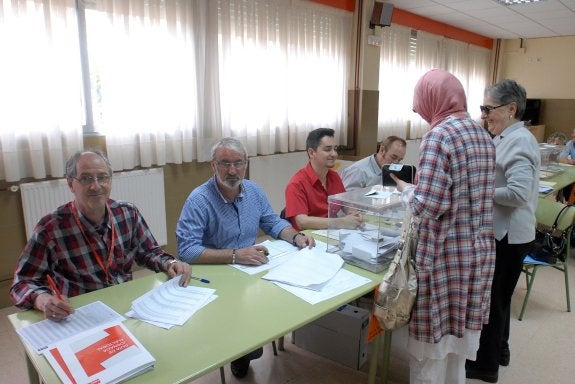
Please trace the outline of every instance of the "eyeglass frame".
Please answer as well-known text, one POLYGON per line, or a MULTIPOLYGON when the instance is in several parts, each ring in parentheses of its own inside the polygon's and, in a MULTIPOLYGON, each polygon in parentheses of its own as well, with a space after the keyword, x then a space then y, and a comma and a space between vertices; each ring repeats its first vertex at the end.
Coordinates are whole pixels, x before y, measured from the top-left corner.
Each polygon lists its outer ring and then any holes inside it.
POLYGON ((486 105, 480 105, 479 107, 481 111, 482 114, 489 115, 491 111, 507 105, 510 103, 505 103, 507 104, 503 104, 494 107, 486 105))
POLYGON ((236 169, 242 169, 247 165, 247 161, 245 160, 240 160, 232 162, 224 161, 216 161, 217 166, 221 167, 223 169, 229 169, 233 166, 236 169))
POLYGON ((107 174, 101 174, 96 176, 90 175, 81 175, 79 178, 75 177, 71 177, 75 180, 78 181, 81 185, 86 186, 92 185, 96 180, 99 184, 105 185, 109 184, 112 178, 112 176, 107 174))

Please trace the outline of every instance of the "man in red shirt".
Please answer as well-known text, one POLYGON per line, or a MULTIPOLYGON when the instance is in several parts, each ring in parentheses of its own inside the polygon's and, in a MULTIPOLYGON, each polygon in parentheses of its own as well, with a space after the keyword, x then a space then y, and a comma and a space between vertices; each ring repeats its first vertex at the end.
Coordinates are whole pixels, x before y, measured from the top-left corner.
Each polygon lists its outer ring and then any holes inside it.
MULTIPOLYGON (((337 159, 336 141, 334 137, 334 130, 329 128, 319 128, 309 132, 306 143, 306 148, 309 160, 308 164, 294 175, 287 184, 285 193, 286 203, 285 216, 296 230, 311 229, 328 229, 328 196, 346 191, 339 174, 332 170, 337 159)), ((358 228, 363 226, 363 218, 361 214, 357 213, 346 214, 342 212, 333 212, 330 219, 330 227, 345 228, 358 228)))

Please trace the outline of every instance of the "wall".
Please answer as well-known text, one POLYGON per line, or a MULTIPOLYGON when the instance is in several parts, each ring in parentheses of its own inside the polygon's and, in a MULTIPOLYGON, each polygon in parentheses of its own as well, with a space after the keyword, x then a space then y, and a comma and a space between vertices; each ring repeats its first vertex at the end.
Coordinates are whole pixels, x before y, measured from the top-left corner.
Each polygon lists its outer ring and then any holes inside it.
POLYGON ((573 66, 575 62, 575 36, 567 36, 567 37, 503 40, 497 76, 498 80, 506 78, 514 79, 525 87, 529 98, 538 98, 542 99, 540 123, 545 125, 545 138, 554 131, 563 132, 569 138, 575 126, 575 76, 573 76, 573 66))
POLYGON ((567 37, 503 40, 498 79, 511 78, 523 85, 526 89, 530 98, 555 99, 575 99, 575 77, 573 73, 575 61, 575 35, 567 37))

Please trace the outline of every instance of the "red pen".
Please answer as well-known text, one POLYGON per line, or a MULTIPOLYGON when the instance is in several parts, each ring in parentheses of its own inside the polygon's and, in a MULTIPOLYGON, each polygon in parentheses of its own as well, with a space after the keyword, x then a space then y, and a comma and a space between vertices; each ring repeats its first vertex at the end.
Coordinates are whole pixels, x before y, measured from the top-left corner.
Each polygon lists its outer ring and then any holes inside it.
POLYGON ((56 286, 53 280, 50 275, 46 275, 49 285, 52 290, 56 295, 59 300, 63 300, 63 298, 60 292, 56 286))

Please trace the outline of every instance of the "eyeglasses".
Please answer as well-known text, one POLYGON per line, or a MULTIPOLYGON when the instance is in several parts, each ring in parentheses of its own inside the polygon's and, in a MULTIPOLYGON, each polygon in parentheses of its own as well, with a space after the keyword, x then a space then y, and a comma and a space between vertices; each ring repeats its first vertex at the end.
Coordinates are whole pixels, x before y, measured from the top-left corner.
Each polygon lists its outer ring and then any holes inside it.
POLYGON ((495 106, 481 105, 480 108, 481 112, 487 115, 489 115, 490 112, 501 107, 508 105, 509 104, 501 104, 503 105, 495 106))
POLYGON ((247 162, 245 161, 237 161, 233 162, 223 161, 218 161, 217 164, 219 166, 222 168, 226 169, 230 169, 232 166, 237 169, 240 169, 244 167, 245 166, 247 162))
POLYGON ((104 184, 104 185, 109 183, 111 179, 111 175, 101 175, 95 176, 87 175, 83 175, 78 178, 73 178, 77 181, 78 181, 81 185, 86 186, 93 184, 96 180, 99 184, 104 184))

